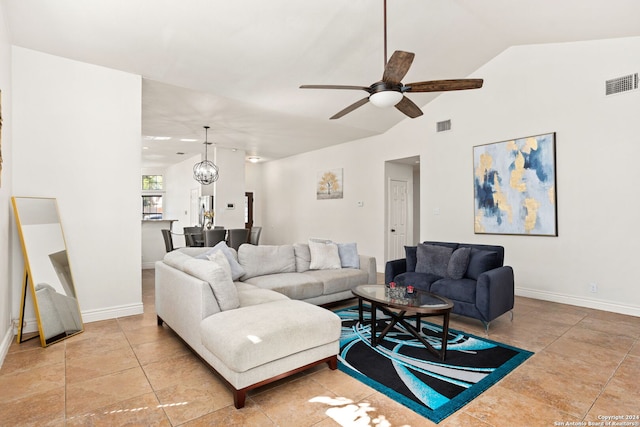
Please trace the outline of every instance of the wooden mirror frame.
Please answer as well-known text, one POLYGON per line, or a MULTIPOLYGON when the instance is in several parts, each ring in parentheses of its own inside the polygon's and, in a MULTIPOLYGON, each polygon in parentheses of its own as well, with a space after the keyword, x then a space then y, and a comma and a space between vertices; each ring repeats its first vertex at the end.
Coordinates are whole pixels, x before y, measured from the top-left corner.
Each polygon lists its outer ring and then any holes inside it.
POLYGON ((41 344, 44 347, 82 332, 84 328, 67 253, 67 248, 56 199, 35 197, 12 197, 12 203, 24 259, 24 271, 21 303, 17 337, 17 342, 20 343, 39 336, 41 344), (23 329, 25 325, 25 309, 27 297, 27 287, 31 290, 30 294, 32 298, 39 334, 23 339, 23 329))

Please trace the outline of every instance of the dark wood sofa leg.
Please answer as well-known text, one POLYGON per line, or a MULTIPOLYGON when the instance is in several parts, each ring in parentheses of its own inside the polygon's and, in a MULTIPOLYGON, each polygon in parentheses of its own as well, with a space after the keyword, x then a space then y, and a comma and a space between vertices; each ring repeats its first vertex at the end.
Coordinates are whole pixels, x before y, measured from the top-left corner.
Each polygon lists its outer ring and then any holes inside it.
POLYGON ((246 389, 243 389, 239 390, 234 390, 234 405, 236 409, 240 409, 244 407, 246 398, 246 389))
POLYGON ((158 316, 157 317, 157 326, 163 326, 163 322, 164 323, 162 319, 158 316))
POLYGON ((338 365, 337 364, 337 356, 332 356, 327 362, 328 365, 331 370, 336 370, 338 365))

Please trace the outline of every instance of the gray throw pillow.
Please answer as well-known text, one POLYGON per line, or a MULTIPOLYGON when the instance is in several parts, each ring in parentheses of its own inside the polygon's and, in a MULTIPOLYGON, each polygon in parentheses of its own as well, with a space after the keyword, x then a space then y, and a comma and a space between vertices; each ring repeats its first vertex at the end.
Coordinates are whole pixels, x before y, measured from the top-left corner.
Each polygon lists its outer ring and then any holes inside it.
POLYGON ((447 268, 453 249, 448 247, 426 244, 419 244, 417 248, 417 257, 416 272, 421 273, 428 273, 443 277, 447 276, 447 268))
POLYGON ((462 279, 466 273, 469 262, 471 250, 469 247, 463 247, 455 250, 452 254, 449 261, 447 269, 447 277, 454 279, 462 279))
POLYGON ((219 251, 223 253, 227 260, 230 266, 231 270, 231 276, 233 281, 236 281, 246 273, 244 268, 239 264, 231 248, 227 246, 225 241, 221 241, 209 250, 195 257, 197 259, 210 259, 210 256, 219 251))
POLYGON ((360 264, 359 257, 356 243, 338 243, 338 250, 342 268, 349 268, 360 269, 360 264))

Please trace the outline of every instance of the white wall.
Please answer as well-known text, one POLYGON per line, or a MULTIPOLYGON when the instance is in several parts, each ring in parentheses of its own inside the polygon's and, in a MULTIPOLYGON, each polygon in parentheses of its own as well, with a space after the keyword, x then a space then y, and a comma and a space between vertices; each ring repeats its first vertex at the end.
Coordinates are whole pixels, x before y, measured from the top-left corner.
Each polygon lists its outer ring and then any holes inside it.
MULTIPOLYGON (((2 126, 1 133, 2 142, 1 151, 3 161, 0 176, 0 309, 0 367, 13 338, 11 306, 13 298, 13 290, 11 284, 10 268, 11 260, 11 236, 10 232, 12 221, 10 198, 11 194, 13 164, 12 159, 12 108, 11 103, 12 99, 11 80, 11 49, 5 25, 0 25, 0 79, 2 126)), ((3 3, 0 3, 0 22, 5 23, 3 3)))
MULTIPOLYGON (((175 233, 183 233, 183 227, 192 226, 196 224, 191 223, 191 192, 195 192, 198 196, 203 193, 201 189, 201 185, 193 179, 193 165, 201 160, 201 155, 190 157, 179 163, 170 166, 166 169, 164 177, 165 189, 165 195, 163 200, 164 218, 174 220, 172 230, 175 233)), ((174 235, 174 247, 185 247, 184 237, 179 235, 174 235)))
MULTIPOLYGON (((13 46, 12 52, 13 70, 13 194, 19 196, 44 196, 57 198, 80 306, 85 322, 142 313, 141 293, 140 148, 141 122, 141 78, 134 75, 49 55, 13 46)), ((12 297, 13 316, 18 317, 23 264, 18 238, 13 238, 12 297)))
POLYGON ((640 175, 638 168, 640 123, 637 118, 640 91, 605 97, 605 80, 640 71, 640 38, 519 47, 509 49, 475 73, 485 79, 485 87, 469 96, 442 97, 425 109, 425 114, 451 117, 453 129, 450 135, 440 137, 428 129, 430 156, 423 166, 423 220, 429 227, 429 238, 459 240, 463 239, 503 244, 506 248, 506 262, 514 266, 519 294, 640 315, 640 295, 633 284, 634 262, 640 249, 640 232, 636 226, 640 204, 635 196, 635 185, 640 175), (557 132, 557 191, 559 234, 558 238, 473 235, 472 213, 473 181, 471 162, 472 146, 548 132, 557 132), (590 293, 590 282, 598 283, 599 293, 590 293), (435 206, 441 209, 441 216, 431 215, 435 206), (428 185, 438 180, 447 186, 428 185))
POLYGON ((640 71, 640 38, 549 45, 513 47, 504 52, 474 74, 486 80, 481 90, 447 93, 423 108, 425 115, 417 119, 407 119, 385 134, 267 163, 263 167, 264 208, 263 221, 270 243, 290 243, 320 236, 340 241, 357 241, 360 252, 376 256, 379 272, 384 270, 384 215, 384 161, 416 155, 421 156, 420 240, 442 240, 500 244, 506 247, 505 262, 515 268, 517 294, 632 314, 640 315, 640 293, 636 291, 634 261, 640 251, 640 232, 636 226, 640 201, 635 196, 640 171, 636 164, 640 154, 640 123, 637 119, 640 92, 604 97, 604 80, 640 71), (559 237, 475 235, 473 231, 473 195, 472 146, 548 132, 557 132, 557 160, 559 237), (316 200, 314 188, 317 171, 344 167, 345 198, 340 200, 316 200), (453 121, 451 132, 435 133, 435 122, 449 118, 453 121), (589 282, 598 282, 599 292, 594 294, 589 291, 589 282), (358 200, 365 201, 362 209, 355 206, 358 200))
POLYGON ((242 150, 234 150, 222 148, 215 148, 215 163, 219 168, 219 179, 213 184, 214 188, 215 220, 215 224, 223 226, 228 229, 237 228, 244 228, 245 224, 244 217, 245 195, 245 152, 242 150), (234 205, 233 210, 226 205, 234 205))

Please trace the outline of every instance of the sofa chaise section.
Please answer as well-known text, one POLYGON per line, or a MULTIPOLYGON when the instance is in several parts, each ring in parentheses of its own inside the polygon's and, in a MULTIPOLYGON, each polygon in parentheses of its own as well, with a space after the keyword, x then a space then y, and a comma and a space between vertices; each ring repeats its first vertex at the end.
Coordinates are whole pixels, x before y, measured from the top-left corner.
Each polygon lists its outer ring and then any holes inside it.
POLYGON ((345 256, 340 260, 336 244, 325 242, 322 248, 333 256, 325 259, 317 254, 314 260, 309 244, 268 246, 242 245, 237 252, 222 243, 213 248, 182 248, 167 254, 162 261, 156 262, 156 308, 159 326, 166 324, 177 333, 188 346, 225 380, 234 391, 234 403, 237 409, 244 406, 247 391, 319 364, 327 363, 331 369, 336 369, 341 323, 337 315, 319 305, 352 298, 351 288, 361 284, 376 283, 376 258, 357 254, 355 243, 345 247, 345 256))

